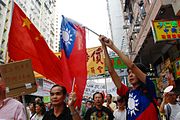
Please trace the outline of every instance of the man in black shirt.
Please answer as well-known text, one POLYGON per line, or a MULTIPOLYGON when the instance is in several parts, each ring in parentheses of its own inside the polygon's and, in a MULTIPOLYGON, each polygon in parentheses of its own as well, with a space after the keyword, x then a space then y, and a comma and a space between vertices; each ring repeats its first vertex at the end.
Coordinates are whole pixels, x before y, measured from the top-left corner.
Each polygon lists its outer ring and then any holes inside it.
POLYGON ((68 107, 67 107, 65 102, 64 101, 66 97, 67 92, 65 87, 64 86, 56 85, 55 85, 51 88, 50 93, 50 97, 53 108, 53 109, 49 110, 51 111, 46 112, 43 118, 43 120, 81 120, 81 118, 78 112, 77 113, 74 107, 74 104, 76 100, 76 94, 74 92, 69 95, 68 103, 68 107))
POLYGON ((112 112, 106 107, 103 106, 104 98, 103 94, 99 92, 95 92, 97 93, 94 93, 93 97, 94 103, 95 106, 92 108, 90 108, 88 109, 84 118, 84 120, 113 120, 114 117, 112 112))

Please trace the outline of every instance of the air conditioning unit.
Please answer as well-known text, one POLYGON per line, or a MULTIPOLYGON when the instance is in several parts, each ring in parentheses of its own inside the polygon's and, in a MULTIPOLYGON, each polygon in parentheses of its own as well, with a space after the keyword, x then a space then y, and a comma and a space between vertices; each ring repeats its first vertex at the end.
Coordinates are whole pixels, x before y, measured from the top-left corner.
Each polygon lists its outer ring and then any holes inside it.
POLYGON ((128 20, 129 18, 127 13, 125 14, 124 15, 124 20, 128 20))
POLYGON ((138 21, 137 20, 134 24, 134 26, 140 26, 140 22, 138 21))
POLYGON ((123 25, 123 29, 129 29, 129 25, 123 25))
POLYGON ((134 28, 132 34, 139 33, 140 32, 140 28, 134 28))

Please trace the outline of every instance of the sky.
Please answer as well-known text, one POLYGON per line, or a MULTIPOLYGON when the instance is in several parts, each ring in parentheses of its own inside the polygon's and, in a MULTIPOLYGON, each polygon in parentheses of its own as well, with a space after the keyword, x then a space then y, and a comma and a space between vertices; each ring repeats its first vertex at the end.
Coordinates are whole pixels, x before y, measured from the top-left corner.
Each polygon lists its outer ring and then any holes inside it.
MULTIPOLYGON (((109 21, 108 17, 107 6, 106 0, 57 0, 57 7, 60 15, 64 15, 64 16, 72 19, 94 31, 99 34, 106 35, 104 36, 110 37, 109 21)), ((99 46, 101 45, 98 39, 98 36, 91 32, 87 30, 86 31, 86 37, 87 35, 86 44, 87 48, 89 48, 99 46)))

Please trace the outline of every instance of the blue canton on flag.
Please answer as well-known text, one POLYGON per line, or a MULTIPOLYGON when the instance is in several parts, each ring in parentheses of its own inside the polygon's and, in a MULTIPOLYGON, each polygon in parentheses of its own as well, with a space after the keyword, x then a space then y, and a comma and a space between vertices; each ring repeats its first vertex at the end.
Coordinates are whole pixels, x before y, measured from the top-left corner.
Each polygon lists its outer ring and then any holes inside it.
POLYGON ((61 49, 64 49, 65 53, 67 58, 69 58, 70 55, 72 51, 74 44, 76 36, 76 29, 74 27, 73 23, 72 23, 69 21, 63 16, 62 17, 61 29, 60 36, 60 43, 61 49))

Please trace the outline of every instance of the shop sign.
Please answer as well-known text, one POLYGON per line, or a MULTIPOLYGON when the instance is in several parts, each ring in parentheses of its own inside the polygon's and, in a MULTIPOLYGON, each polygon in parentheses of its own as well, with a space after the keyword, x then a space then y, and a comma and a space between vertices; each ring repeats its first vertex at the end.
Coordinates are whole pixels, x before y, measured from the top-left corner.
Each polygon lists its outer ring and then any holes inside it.
MULTIPOLYGON (((112 66, 113 64, 114 69, 126 69, 127 67, 124 62, 119 58, 121 57, 113 57, 115 58, 111 58, 112 66)), ((104 69, 108 70, 107 67, 104 69)))
POLYGON ((176 40, 180 39, 180 20, 156 20, 152 21, 152 29, 155 42, 174 40, 176 40))

